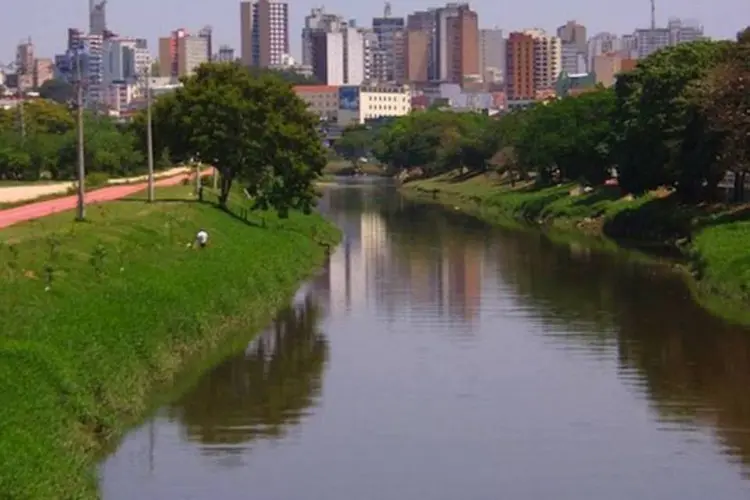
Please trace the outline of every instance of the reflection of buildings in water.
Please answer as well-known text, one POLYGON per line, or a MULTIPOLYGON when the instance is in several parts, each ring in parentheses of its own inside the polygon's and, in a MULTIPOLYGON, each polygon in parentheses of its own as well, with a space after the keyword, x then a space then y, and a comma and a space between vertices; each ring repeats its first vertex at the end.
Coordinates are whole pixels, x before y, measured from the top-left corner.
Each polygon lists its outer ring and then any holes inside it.
POLYGON ((360 305, 365 305, 368 298, 368 292, 377 279, 379 274, 378 265, 386 257, 387 239, 385 224, 380 215, 376 213, 361 213, 356 221, 349 217, 345 224, 340 225, 345 233, 344 240, 340 249, 332 255, 330 269, 331 309, 342 308, 349 310, 360 305))
POLYGON ((461 244, 453 246, 447 249, 442 263, 445 288, 445 296, 449 309, 450 314, 460 317, 465 320, 473 320, 477 316, 481 292, 481 274, 483 254, 483 248, 470 241, 466 241, 461 244))

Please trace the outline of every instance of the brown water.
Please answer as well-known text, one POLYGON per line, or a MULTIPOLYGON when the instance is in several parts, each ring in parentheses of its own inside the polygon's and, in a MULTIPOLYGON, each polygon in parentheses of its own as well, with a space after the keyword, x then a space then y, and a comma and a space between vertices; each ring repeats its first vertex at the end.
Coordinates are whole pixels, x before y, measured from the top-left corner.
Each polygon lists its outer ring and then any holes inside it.
POLYGON ((100 468, 104 499, 415 500, 553 499, 557 500, 750 499, 750 334, 713 318, 693 304, 680 280, 662 268, 636 262, 630 254, 600 254, 579 244, 555 245, 540 234, 504 231, 435 207, 407 204, 392 189, 372 185, 330 188, 322 204, 347 235, 322 274, 300 291, 293 305, 260 337, 201 377, 193 387, 125 437, 118 450, 100 468))

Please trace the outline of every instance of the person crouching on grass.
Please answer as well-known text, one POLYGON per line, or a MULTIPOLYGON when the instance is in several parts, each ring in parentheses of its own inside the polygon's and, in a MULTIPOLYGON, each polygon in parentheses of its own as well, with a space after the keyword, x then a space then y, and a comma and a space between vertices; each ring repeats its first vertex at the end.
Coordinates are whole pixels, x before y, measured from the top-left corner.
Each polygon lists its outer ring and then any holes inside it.
POLYGON ((208 233, 204 229, 200 229, 198 233, 196 234, 195 245, 199 248, 205 248, 209 237, 208 233))

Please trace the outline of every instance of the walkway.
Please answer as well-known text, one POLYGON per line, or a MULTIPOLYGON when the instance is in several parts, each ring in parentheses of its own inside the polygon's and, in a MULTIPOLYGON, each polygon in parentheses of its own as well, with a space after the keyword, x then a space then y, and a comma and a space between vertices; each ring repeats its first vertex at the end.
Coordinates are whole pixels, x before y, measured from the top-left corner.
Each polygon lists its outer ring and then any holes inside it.
MULTIPOLYGON (((0 211, 0 229, 17 223, 40 218, 56 213, 74 209, 77 205, 77 195, 72 195, 45 201, 32 203, 0 211)), ((87 193, 85 198, 86 204, 98 203, 120 199, 143 190, 147 187, 147 183, 139 183, 98 189, 87 193)), ((155 181, 155 186, 160 187, 177 185, 187 178, 192 176, 186 174, 155 181)), ((202 173, 204 176, 211 172, 211 168, 202 173)))

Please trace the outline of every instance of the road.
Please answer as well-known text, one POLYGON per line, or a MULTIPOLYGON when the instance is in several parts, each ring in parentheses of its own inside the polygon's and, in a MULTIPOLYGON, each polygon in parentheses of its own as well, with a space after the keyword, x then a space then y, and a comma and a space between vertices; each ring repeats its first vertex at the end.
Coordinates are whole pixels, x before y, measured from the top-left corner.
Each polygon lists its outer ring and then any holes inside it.
MULTIPOLYGON (((77 195, 72 195, 45 201, 33 203, 0 211, 0 229, 17 223, 41 218, 52 214, 74 209, 77 204, 77 195)), ((116 200, 141 191, 147 187, 147 183, 139 183, 98 189, 86 194, 86 203, 90 204, 116 200)), ((177 185, 190 175, 186 174, 156 181, 155 186, 160 187, 177 185)), ((203 175, 210 173, 211 169, 204 171, 203 175)))

